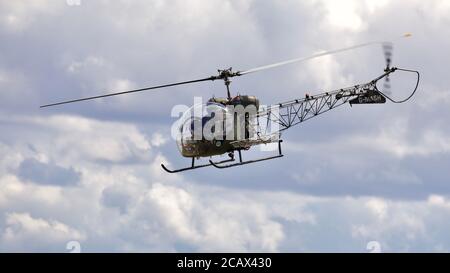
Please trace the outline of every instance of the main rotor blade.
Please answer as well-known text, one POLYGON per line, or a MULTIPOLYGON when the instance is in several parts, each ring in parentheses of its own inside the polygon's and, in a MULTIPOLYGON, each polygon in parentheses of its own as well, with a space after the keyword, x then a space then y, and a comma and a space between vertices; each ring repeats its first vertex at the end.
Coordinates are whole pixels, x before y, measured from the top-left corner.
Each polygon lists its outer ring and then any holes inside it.
POLYGON ((238 74, 243 75, 260 71, 290 64, 300 62, 302 62, 316 58, 324 56, 338 53, 351 50, 376 44, 380 44, 383 42, 369 42, 340 49, 334 50, 329 51, 312 55, 313 56, 298 58, 292 59, 276 63, 263 66, 251 69, 244 71, 240 71, 238 74))
MULTIPOLYGON (((380 41, 376 41, 372 42, 369 42, 351 46, 349 47, 344 48, 325 52, 316 54, 308 57, 298 58, 288 60, 276 63, 258 67, 243 71, 239 71, 237 75, 243 75, 268 69, 275 68, 281 66, 298 62, 301 62, 328 55, 334 54, 355 49, 372 45, 377 44, 381 44, 386 43, 388 42, 380 41)), ((412 34, 410 33, 406 33, 401 36, 393 40, 408 38, 412 36, 412 34)))
POLYGON ((181 82, 162 85, 144 88, 132 90, 113 93, 102 95, 96 96, 77 99, 49 104, 40 106, 40 108, 42 108, 60 105, 72 103, 89 100, 92 100, 101 98, 114 96, 126 94, 133 93, 150 90, 161 88, 174 86, 187 84, 206 81, 212 81, 218 79, 217 77, 213 76, 210 77, 196 80, 194 80, 181 82))

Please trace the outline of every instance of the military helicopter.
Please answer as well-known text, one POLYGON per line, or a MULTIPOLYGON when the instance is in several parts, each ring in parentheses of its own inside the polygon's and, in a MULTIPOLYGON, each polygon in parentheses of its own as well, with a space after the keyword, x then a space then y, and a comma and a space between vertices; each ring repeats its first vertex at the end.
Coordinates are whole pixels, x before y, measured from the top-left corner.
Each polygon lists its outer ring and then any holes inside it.
MULTIPOLYGON (((204 78, 101 95, 65 101, 40 106, 42 108, 132 93, 200 82, 221 80, 225 83, 227 95, 225 98, 210 98, 205 105, 195 105, 185 112, 179 121, 177 135, 177 146, 182 156, 192 159, 189 167, 172 170, 161 164, 162 168, 169 173, 175 173, 212 166, 221 169, 244 165, 283 157, 281 146, 282 142, 281 136, 282 132, 294 126, 347 103, 351 105, 374 104, 384 104, 388 100, 394 103, 402 103, 408 101, 415 93, 419 85, 420 73, 414 70, 391 67, 392 51, 392 42, 371 42, 316 54, 305 58, 298 58, 259 67, 242 71, 234 71, 230 68, 219 70, 217 75, 204 78), (238 77, 268 69, 294 63, 302 62, 323 56, 368 46, 375 44, 382 44, 386 63, 383 74, 368 82, 349 87, 312 95, 306 94, 305 97, 260 108, 260 102, 256 96, 242 95, 232 96, 230 88, 231 78, 238 77), (406 99, 399 101, 390 98, 390 81, 389 76, 396 71, 414 73, 417 77, 414 90, 406 99), (277 153, 272 156, 251 160, 243 161, 242 151, 247 151, 253 146, 271 143, 277 145, 277 153), (210 159, 208 164, 194 164, 202 157, 211 157, 224 154, 228 155, 227 160, 215 161, 210 159), (383 91, 378 89, 377 83, 384 78, 383 91), (208 135, 203 134, 207 127, 212 134, 208 135), (235 155, 236 151, 240 159, 236 162, 235 155), (195 110, 201 108, 199 112, 195 110)), ((410 33, 403 36, 409 37, 410 33)))

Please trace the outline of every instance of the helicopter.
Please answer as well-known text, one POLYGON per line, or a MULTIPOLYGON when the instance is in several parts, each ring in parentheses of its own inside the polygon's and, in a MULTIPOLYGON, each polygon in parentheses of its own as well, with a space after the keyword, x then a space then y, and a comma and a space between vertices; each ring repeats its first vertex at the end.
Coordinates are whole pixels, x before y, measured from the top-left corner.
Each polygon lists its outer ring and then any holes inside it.
MULTIPOLYGON (((222 98, 211 97, 205 105, 194 105, 183 114, 178 124, 176 141, 180 154, 184 157, 191 159, 191 164, 187 167, 172 170, 161 164, 162 168, 169 173, 175 173, 207 167, 214 167, 220 169, 224 169, 283 157, 281 136, 284 131, 292 127, 345 104, 355 105, 370 104, 384 104, 388 100, 394 103, 402 103, 407 101, 416 93, 420 79, 420 73, 415 70, 391 67, 393 42, 369 42, 335 50, 320 53, 304 58, 298 58, 241 71, 234 71, 230 68, 219 70, 217 75, 198 79, 155 86, 60 102, 39 106, 43 108, 96 99, 182 85, 210 81, 223 80, 226 88, 226 97, 222 98), (258 97, 249 95, 239 95, 232 96, 230 87, 232 78, 241 76, 294 63, 304 62, 308 60, 372 45, 381 44, 383 49, 386 65, 381 75, 368 82, 312 95, 307 94, 303 97, 265 107, 261 107, 258 97), (415 74, 416 78, 415 86, 411 94, 405 99, 399 101, 390 98, 390 75, 397 71, 415 74), (271 156, 250 160, 243 160, 242 152, 248 150, 254 146, 275 144, 277 153, 271 156), (228 159, 213 162, 212 157, 228 154, 228 159), (210 157, 209 162, 205 164, 195 164, 201 157, 210 157), (383 91, 378 89, 377 83, 384 78, 383 91), (238 160, 234 156, 238 153, 238 160)), ((408 37, 412 34, 406 34, 402 37, 408 37)))

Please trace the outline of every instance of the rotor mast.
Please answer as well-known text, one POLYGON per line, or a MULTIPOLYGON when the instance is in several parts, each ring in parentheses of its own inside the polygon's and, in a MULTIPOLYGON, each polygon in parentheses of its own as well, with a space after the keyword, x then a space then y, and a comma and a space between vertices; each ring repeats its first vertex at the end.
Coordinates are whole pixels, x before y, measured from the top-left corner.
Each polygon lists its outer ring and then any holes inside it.
POLYGON ((232 71, 232 67, 230 67, 230 68, 222 70, 218 70, 219 76, 216 78, 221 79, 223 79, 227 90, 227 96, 228 100, 231 100, 231 96, 230 87, 231 82, 230 78, 235 76, 239 76, 241 75, 239 71, 238 72, 234 72, 232 71))
POLYGON ((231 83, 231 79, 230 81, 228 77, 224 79, 225 84, 226 86, 227 92, 227 96, 228 100, 231 100, 231 95, 229 86, 231 83))

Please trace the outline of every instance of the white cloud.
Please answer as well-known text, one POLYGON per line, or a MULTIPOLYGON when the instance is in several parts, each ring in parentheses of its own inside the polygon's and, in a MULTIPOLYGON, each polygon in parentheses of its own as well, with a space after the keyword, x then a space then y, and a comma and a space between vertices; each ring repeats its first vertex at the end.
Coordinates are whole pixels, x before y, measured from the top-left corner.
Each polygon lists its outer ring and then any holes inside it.
MULTIPOLYGON (((450 152, 450 138, 444 133, 437 128, 421 130, 418 134, 413 132, 409 123, 411 122, 400 119, 393 119, 383 126, 380 134, 372 138, 373 147, 378 147, 396 156, 401 158, 409 156, 429 156, 435 154, 445 154, 450 152), (409 138, 414 135, 415 141, 409 138)), ((370 139, 364 138, 357 141, 363 144, 363 142, 367 143, 370 139)))
POLYGON ((151 145, 156 146, 154 147, 159 147, 165 144, 168 140, 167 138, 162 135, 164 134, 158 133, 153 133, 151 139, 151 145))
POLYGON ((329 24, 334 27, 341 28, 346 30, 357 31, 362 31, 367 27, 362 17, 360 10, 359 1, 347 0, 342 1, 327 1, 325 7, 327 12, 327 16, 326 18, 329 24))
POLYGON ((334 29, 357 32, 361 32, 367 29, 369 25, 366 18, 372 15, 380 9, 384 8, 389 2, 388 0, 366 0, 362 1, 358 0, 343 0, 339 1, 325 0, 319 0, 318 2, 322 4, 326 12, 324 23, 326 23, 334 29))
POLYGON ((4 206, 13 204, 16 205, 20 203, 21 199, 27 197, 28 201, 39 203, 43 206, 49 206, 56 205, 63 201, 60 188, 56 186, 37 186, 33 184, 28 184, 22 181, 17 177, 8 173, 7 175, 0 176, 0 183, 2 190, 0 193, 0 204, 3 199, 4 206))
POLYGON ((5 210, 34 211, 30 213, 5 213, 5 226, 0 228, 3 235, 1 243, 6 249, 25 250, 46 250, 64 251, 65 243, 71 240, 80 240, 84 251, 102 250, 107 251, 181 251, 185 250, 206 251, 284 251, 287 244, 292 246, 291 238, 295 233, 297 249, 312 250, 316 247, 312 240, 317 244, 329 243, 320 239, 322 232, 328 232, 329 236, 346 237, 349 243, 347 251, 365 251, 365 243, 372 240, 380 241, 383 251, 406 250, 412 246, 418 247, 417 242, 427 242, 427 247, 436 244, 435 238, 426 237, 427 232, 439 232, 434 222, 447 218, 449 213, 447 199, 443 196, 431 195, 427 202, 413 201, 393 201, 378 197, 362 198, 334 197, 316 197, 286 192, 264 192, 199 185, 181 180, 170 182, 151 182, 145 178, 126 173, 126 167, 111 172, 93 167, 85 175, 85 179, 78 188, 49 187, 24 183, 12 176, 3 177, 0 181, 1 189, 0 195, 1 213, 5 210), (351 245, 352 241, 361 242, 361 249, 351 245), (104 203, 105 191, 113 194, 104 203), (292 231, 287 226, 295 227, 292 231))
POLYGON ((94 68, 100 68, 105 66, 105 60, 101 57, 93 56, 89 56, 82 61, 72 61, 67 67, 67 71, 71 73, 77 73, 86 72, 93 69, 94 68))
MULTIPOLYGON (((325 56, 321 58, 310 62, 306 65, 308 70, 309 70, 307 74, 312 76, 315 85, 318 90, 332 90, 339 86, 349 86, 354 83, 353 77, 351 75, 347 76, 342 76, 344 75, 342 65, 337 61, 335 57, 331 56, 325 56)), ((316 53, 321 53, 320 51, 316 53)))
POLYGON ((428 199, 428 204, 432 206, 441 207, 450 210, 450 200, 449 200, 444 196, 436 194, 432 194, 434 195, 430 195, 428 199))
POLYGON ((425 202, 411 201, 389 201, 378 198, 371 198, 365 202, 365 205, 374 216, 364 223, 356 224, 352 224, 352 236, 355 238, 363 238, 367 240, 374 240, 379 242, 385 246, 385 251, 395 251, 396 247, 398 251, 411 251, 410 246, 415 244, 415 242, 427 239, 427 233, 434 227, 427 225, 426 220, 430 221, 428 214, 434 209, 425 202))
POLYGON ((6 216, 5 228, 1 236, 2 245, 1 246, 2 250, 15 251, 22 251, 27 248, 36 251, 48 251, 49 247, 52 248, 55 243, 61 244, 61 250, 65 244, 65 243, 71 240, 82 240, 86 237, 77 230, 70 227, 65 224, 58 221, 41 219, 42 218, 34 218, 27 213, 8 213, 6 216))
POLYGON ((391 155, 398 158, 413 157, 427 157, 439 154, 448 154, 450 151, 450 136, 440 128, 432 127, 416 131, 412 125, 413 121, 400 117, 393 117, 378 125, 378 128, 372 128, 373 132, 355 133, 349 135, 334 137, 330 140, 327 139, 323 142, 318 142, 305 144, 299 143, 294 144, 290 143, 288 144, 291 149, 301 152, 314 152, 318 150, 328 150, 332 149, 336 152, 351 152, 360 149, 369 150, 391 155))
POLYGON ((48 15, 55 14, 55 12, 60 11, 63 6, 65 1, 61 1, 35 0, 32 1, 2 1, 0 4, 0 26, 6 27, 7 30, 14 31, 21 31, 25 29, 35 22, 39 16, 43 16, 48 15))
POLYGON ((388 208, 386 201, 378 198, 371 198, 371 199, 367 201, 365 205, 380 219, 384 219, 386 217, 388 208))
MULTIPOLYGON (((137 87, 144 83, 168 82, 203 75, 220 65, 240 63, 240 68, 301 53, 332 48, 355 41, 364 41, 404 32, 406 27, 420 32, 418 42, 402 48, 396 58, 410 64, 425 59, 420 69, 434 72, 433 67, 447 60, 445 54, 434 55, 438 50, 426 50, 442 44, 444 48, 448 5, 443 1, 423 2, 351 1, 312 1, 325 6, 300 3, 245 1, 180 1, 169 2, 163 1, 85 1, 76 11, 83 15, 83 20, 64 2, 20 1, 3 1, 0 6, 0 36, 6 39, 21 31, 35 43, 16 35, 11 39, 21 54, 2 43, 5 54, 0 67, 0 92, 3 112, 0 121, 0 226, 2 250, 38 251, 45 250, 65 251, 65 241, 82 239, 83 250, 124 251, 259 251, 307 250, 365 251, 366 242, 378 239, 386 250, 421 250, 444 249, 450 241, 447 234, 449 214, 448 196, 429 186, 435 181, 424 180, 420 172, 407 164, 412 159, 425 163, 448 155, 450 139, 445 129, 445 116, 427 109, 448 101, 443 87, 448 88, 447 78, 425 77, 424 89, 431 90, 417 102, 423 109, 397 108, 392 115, 358 109, 353 127, 347 120, 353 113, 315 128, 312 142, 299 130, 302 144, 285 146, 292 157, 259 177, 258 171, 265 171, 262 165, 225 172, 208 171, 188 174, 169 175, 161 170, 160 162, 169 163, 178 155, 164 150, 165 136, 155 130, 153 122, 167 114, 168 105, 191 97, 194 91, 203 94, 213 93, 219 85, 185 86, 175 96, 155 92, 149 101, 136 96, 113 99, 106 116, 100 100, 93 108, 80 108, 80 114, 90 118, 63 114, 45 116, 48 112, 32 112, 28 115, 31 103, 81 95, 95 95, 105 89, 117 90, 137 87), (22 180, 17 174, 18 166, 27 159, 73 169, 82 174, 76 186, 44 185, 22 180), (387 198, 390 187, 380 196, 364 197, 356 189, 392 180, 403 186, 421 185, 425 195, 432 192, 427 200, 392 200, 387 198), (313 166, 306 171, 291 175, 283 184, 277 183, 289 163, 299 170, 304 166, 313 166), (335 183, 335 192, 313 197, 302 190, 317 187, 322 191, 332 186, 327 179, 335 183), (360 177, 357 184, 331 177, 336 171, 360 177), (134 118, 135 113, 142 113, 150 129, 143 131, 134 118), (100 118, 127 117, 127 122, 101 121, 100 118), (428 124, 415 118, 425 112, 425 118, 440 120, 428 124), (346 128, 345 134, 334 134, 341 124, 346 128), (262 183, 248 187, 255 175, 262 183), (440 37, 427 36, 435 27, 440 37), (20 108, 24 97, 29 104, 20 108), (237 182, 229 185, 229 176, 237 182), (294 150, 302 152, 301 157, 294 154, 294 150), (391 10, 396 7, 401 16, 391 10)), ((233 84, 239 92, 255 92, 269 103, 284 96, 283 87, 297 97, 299 87, 336 88, 365 76, 375 62, 371 55, 349 54, 346 60, 331 56, 309 63, 298 73, 279 73, 292 75, 292 82, 271 74, 251 77, 233 84), (296 74, 302 74, 300 83, 296 74)), ((392 194, 408 194, 408 187, 402 187, 392 194)), ((75 108, 59 108, 54 110, 63 113, 75 108)), ((432 163, 424 167, 434 171, 432 163)))
MULTIPOLYGON (((103 122, 76 116, 70 116, 58 115, 45 118, 27 118, 19 117, 15 121, 34 126, 38 126, 45 129, 45 132, 50 133, 54 135, 53 139, 44 139, 36 145, 36 149, 47 151, 51 156, 59 161, 69 160, 72 162, 78 160, 82 161, 88 158, 92 160, 105 160, 114 162, 118 162, 137 157, 143 159, 149 158, 151 146, 145 136, 133 125, 115 122, 103 122), (64 154, 64 159, 58 156, 64 154)), ((29 138, 28 141, 33 142, 29 138)))
MULTIPOLYGON (((35 118, 14 118, 18 124, 24 124, 32 128, 43 128, 44 135, 33 135, 33 150, 25 145, 29 139, 28 133, 21 135, 16 141, 16 152, 19 157, 17 161, 22 162, 24 158, 37 158, 42 157, 52 160, 58 155, 59 162, 68 167, 75 165, 81 180, 78 186, 66 187, 56 181, 50 186, 22 181, 12 173, 18 169, 18 163, 10 165, 0 166, 4 171, 0 176, 0 197, 1 211, 30 211, 30 215, 40 215, 38 219, 27 214, 10 216, 4 228, 3 244, 10 249, 23 250, 40 250, 32 245, 27 245, 26 241, 33 242, 31 238, 55 229, 56 235, 52 236, 42 237, 42 249, 62 249, 64 240, 78 240, 80 234, 85 234, 84 239, 99 242, 106 240, 111 244, 111 252, 123 249, 139 249, 143 250, 162 249, 177 242, 199 250, 209 251, 216 250, 241 251, 258 250, 277 251, 283 236, 282 225, 271 219, 272 215, 266 213, 266 206, 256 199, 243 203, 245 197, 240 197, 240 202, 229 200, 221 191, 213 198, 203 201, 203 194, 192 188, 170 185, 182 181, 182 176, 169 176, 161 170, 160 163, 168 161, 162 156, 148 157, 142 162, 135 162, 132 169, 115 161, 127 158, 127 151, 131 148, 146 151, 151 147, 147 140, 134 126, 118 123, 105 122, 71 116, 52 116, 45 119, 35 118), (148 225, 154 234, 143 241, 128 237, 131 229, 143 236, 146 232, 148 225), (82 138, 92 138, 92 146, 85 144, 82 138), (109 167, 105 167, 99 158, 110 160, 109 167), (77 227, 77 233, 67 226, 70 224, 77 227), (47 138, 48 132, 52 133, 51 144, 47 138), (129 238, 127 242, 119 241, 122 236, 129 238), (48 218, 56 220, 42 220, 48 218)), ((14 151, 11 147, 1 144, 8 153, 14 151)), ((164 137, 156 136, 159 145, 164 137)), ((285 217, 299 217, 286 215, 285 217)))
POLYGON ((235 203, 220 195, 214 200, 205 201, 200 199, 198 194, 193 195, 184 189, 159 184, 155 184, 147 196, 152 208, 155 206, 162 221, 173 234, 187 243, 196 245, 200 251, 249 251, 253 250, 276 251, 283 236, 282 225, 270 219, 270 216, 266 214, 264 206, 252 201, 235 203))
POLYGON ((437 89, 436 87, 430 86, 421 86, 420 90, 426 90, 426 96, 423 96, 421 100, 417 101, 417 102, 422 108, 422 110, 427 111, 434 109, 434 107, 438 106, 443 104, 450 105, 450 89, 437 89))

